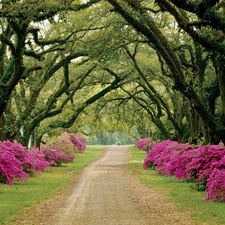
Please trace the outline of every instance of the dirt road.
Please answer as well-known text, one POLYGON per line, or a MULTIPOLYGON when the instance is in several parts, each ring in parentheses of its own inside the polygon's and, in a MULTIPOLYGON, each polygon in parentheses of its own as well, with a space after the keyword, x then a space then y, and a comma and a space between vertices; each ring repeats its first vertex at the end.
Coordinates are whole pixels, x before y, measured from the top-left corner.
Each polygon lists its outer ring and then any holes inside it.
POLYGON ((67 200, 62 208, 59 208, 55 214, 46 224, 63 225, 70 225, 74 224, 78 225, 95 225, 108 224, 112 225, 127 224, 131 225, 134 224, 145 224, 145 221, 134 206, 130 197, 125 174, 123 168, 127 161, 128 156, 126 147, 112 146, 106 149, 104 155, 97 161, 89 165, 84 171, 80 179, 78 184, 67 200))
POLYGON ((129 177, 126 172, 126 167, 129 157, 128 146, 115 146, 107 147, 102 157, 85 168, 78 180, 70 190, 62 199, 58 199, 57 203, 46 205, 42 205, 41 209, 37 210, 32 222, 25 224, 40 225, 107 225, 176 225, 191 225, 195 224, 188 213, 180 213, 172 203, 169 203, 165 197, 158 194, 154 191, 144 186, 137 181, 129 177))

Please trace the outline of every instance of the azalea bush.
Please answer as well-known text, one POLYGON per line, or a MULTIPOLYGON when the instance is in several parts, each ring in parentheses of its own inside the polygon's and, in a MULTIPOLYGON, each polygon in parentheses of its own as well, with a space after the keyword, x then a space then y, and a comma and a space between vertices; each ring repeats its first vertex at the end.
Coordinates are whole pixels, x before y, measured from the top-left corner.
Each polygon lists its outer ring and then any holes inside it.
MULTIPOLYGON (((29 176, 33 175, 37 172, 44 172, 47 167, 55 166, 59 166, 63 163, 73 162, 75 157, 74 154, 74 144, 68 139, 62 139, 61 141, 56 143, 51 146, 45 146, 40 148, 33 148, 29 151, 26 147, 15 141, 9 141, 7 140, 0 143, 0 182, 8 184, 12 186, 15 180, 28 180, 29 176)), ((81 148, 84 149, 84 147, 81 148)))
MULTIPOLYGON (((67 162, 73 162, 75 158, 75 148, 74 146, 69 139, 65 138, 61 138, 63 139, 57 140, 55 141, 45 148, 47 148, 48 150, 48 148, 63 152, 64 153, 66 154, 68 158, 67 162)), ((44 150, 45 147, 43 147, 44 150)), ((52 154, 54 154, 53 152, 52 154)))
POLYGON ((66 133, 64 134, 69 136, 69 139, 74 145, 78 151, 79 152, 81 153, 85 151, 86 149, 86 139, 83 137, 76 134, 64 132, 66 133))
POLYGON ((60 150, 52 149, 51 147, 47 146, 43 147, 41 147, 41 154, 42 152, 44 156, 46 161, 52 166, 58 166, 62 164, 63 163, 73 162, 74 157, 70 158, 72 157, 70 156, 64 152, 60 150))
POLYGON ((177 179, 184 179, 188 181, 194 181, 196 185, 194 185, 195 189, 207 190, 207 196, 206 200, 219 201, 225 201, 225 148, 223 144, 206 146, 195 146, 188 143, 181 144, 175 141, 166 140, 158 143, 155 143, 150 151, 148 152, 143 164, 144 169, 150 168, 154 168, 158 172, 167 176, 173 175, 177 179))
POLYGON ((14 180, 28 180, 29 176, 30 175, 38 171, 44 171, 45 168, 50 166, 48 162, 45 160, 44 155, 40 153, 41 152, 37 149, 29 150, 16 141, 4 141, 0 143, 0 182, 2 183, 6 183, 10 185, 14 184, 14 180))
POLYGON ((13 185, 13 182, 15 179, 20 180, 28 180, 29 175, 23 171, 22 164, 22 162, 15 157, 11 152, 7 151, 4 150, 0 144, 0 182, 2 183, 6 183, 10 185, 13 185))
POLYGON ((27 151, 27 153, 25 157, 24 156, 24 161, 22 162, 23 168, 23 170, 31 175, 32 175, 37 172, 44 172, 47 167, 50 167, 50 164, 47 160, 46 162, 45 156, 40 150, 39 148, 32 148, 31 150, 27 151))
POLYGON ((207 182, 207 186, 206 190, 207 192, 207 196, 206 200, 218 201, 222 201, 225 202, 225 169, 214 169, 210 174, 208 179, 207 182))
POLYGON ((146 137, 145 137, 141 139, 136 142, 135 143, 135 147, 139 150, 148 151, 152 148, 153 144, 153 142, 150 138, 146 137))
POLYGON ((86 139, 83 137, 76 134, 67 132, 63 132, 60 136, 49 141, 48 146, 49 146, 53 149, 60 150, 64 152, 69 155, 71 159, 74 157, 74 152, 79 152, 81 153, 85 151, 86 149, 86 139))

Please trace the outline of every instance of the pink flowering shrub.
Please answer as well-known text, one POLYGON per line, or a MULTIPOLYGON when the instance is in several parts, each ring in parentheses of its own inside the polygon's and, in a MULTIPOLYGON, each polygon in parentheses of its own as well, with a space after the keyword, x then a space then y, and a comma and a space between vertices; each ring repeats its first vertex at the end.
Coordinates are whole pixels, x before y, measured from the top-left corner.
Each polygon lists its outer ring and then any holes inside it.
POLYGON ((135 143, 135 147, 139 150, 148 151, 152 148, 153 144, 152 140, 150 138, 146 137, 144 138, 143 138, 139 140, 136 142, 135 143))
POLYGON ((25 171, 31 175, 35 173, 36 172, 44 172, 47 167, 50 167, 50 164, 47 160, 46 162, 45 156, 40 150, 39 148, 32 148, 32 149, 28 151, 25 157, 24 156, 23 167, 24 171, 25 171))
POLYGON ((60 165, 63 163, 73 162, 74 158, 74 149, 73 145, 69 140, 65 140, 55 144, 59 148, 63 149, 64 151, 57 149, 52 148, 48 146, 46 147, 42 147, 41 149, 37 148, 33 148, 30 150, 23 146, 19 143, 15 141, 4 141, 0 143, 0 182, 9 184, 13 186, 14 180, 28 180, 29 176, 34 174, 37 172, 42 172, 48 167, 60 165))
POLYGON ((198 146, 190 145, 189 143, 181 144, 175 141, 166 140, 159 143, 155 143, 151 150, 148 152, 143 164, 144 169, 151 168, 155 168, 156 171, 167 176, 173 175, 178 179, 185 179, 189 181, 194 181, 197 186, 201 187, 202 190, 206 190, 208 194, 206 199, 209 200, 216 201, 220 199, 224 201, 225 197, 225 184, 224 186, 225 178, 224 172, 225 170, 225 148, 223 144, 206 146, 198 146), (216 175, 215 171, 219 172, 216 175))
POLYGON ((22 164, 22 162, 15 157, 11 152, 4 149, 0 143, 0 182, 2 183, 6 183, 10 185, 13 185, 15 179, 18 180, 28 180, 29 175, 23 171, 22 164))
POLYGON ((56 140, 55 138, 52 142, 48 143, 48 146, 52 149, 58 150, 62 151, 68 155, 70 162, 73 162, 75 157, 74 153, 77 151, 80 152, 84 152, 86 148, 86 139, 83 137, 72 133, 64 132, 59 138, 58 136, 56 140))
POLYGON ((172 158, 174 158, 176 154, 174 153, 176 152, 178 153, 180 149, 177 142, 175 141, 166 140, 161 142, 156 142, 153 146, 151 150, 147 153, 147 156, 145 160, 144 161, 143 167, 146 169, 150 167, 154 166, 158 172, 164 173, 166 172, 165 169, 166 164, 171 162, 172 158))
POLYGON ((40 153, 37 149, 35 150, 29 150, 16 141, 4 141, 0 143, 0 182, 5 183, 12 185, 15 179, 16 180, 28 180, 29 176, 29 174, 33 174, 37 171, 44 171, 45 167, 49 167, 49 163, 45 160, 44 155, 40 154, 40 153))
POLYGON ((77 134, 69 133, 65 132, 64 135, 68 135, 69 136, 69 140, 74 144, 78 151, 79 152, 81 153, 85 151, 86 149, 86 139, 84 137, 76 135, 77 134))
POLYGON ((5 151, 11 152, 13 156, 19 160, 19 161, 23 162, 24 158, 26 155, 28 151, 26 147, 25 147, 19 143, 15 141, 11 141, 7 140, 0 143, 0 145, 2 150, 5 151))
POLYGON ((208 179, 207 182, 207 189, 206 187, 207 195, 206 200, 218 201, 222 201, 225 202, 225 169, 214 169, 210 174, 208 179))
POLYGON ((192 149, 190 156, 191 160, 186 166, 186 173, 189 178, 191 178, 191 177, 196 181, 200 182, 204 182, 208 179, 210 174, 213 170, 214 168, 218 168, 219 166, 218 162, 219 163, 224 155, 225 155, 225 150, 221 148, 221 143, 220 145, 200 146, 194 151, 192 149))
POLYGON ((41 151, 44 155, 45 156, 45 160, 52 166, 57 166, 62 164, 63 163, 67 163, 71 161, 68 155, 62 151, 61 150, 57 150, 53 149, 48 146, 43 146, 45 147, 41 147, 41 151))
POLYGON ((69 139, 64 138, 59 140, 58 140, 49 145, 49 146, 51 149, 55 149, 55 150, 64 152, 67 156, 68 158, 68 162, 73 162, 75 158, 74 152, 75 150, 74 146, 69 139))

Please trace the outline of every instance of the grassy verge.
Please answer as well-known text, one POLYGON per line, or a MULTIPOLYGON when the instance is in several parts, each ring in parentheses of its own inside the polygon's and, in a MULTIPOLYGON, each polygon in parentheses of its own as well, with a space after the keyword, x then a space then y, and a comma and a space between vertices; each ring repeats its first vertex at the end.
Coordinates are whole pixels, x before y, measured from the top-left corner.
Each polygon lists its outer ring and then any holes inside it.
POLYGON ((198 192, 190 188, 190 183, 183 181, 178 181, 171 177, 167 178, 163 175, 159 175, 153 170, 144 170, 142 166, 143 161, 145 157, 146 153, 142 151, 138 151, 136 148, 132 147, 130 149, 130 161, 128 166, 129 170, 129 173, 136 177, 144 184, 150 188, 154 189, 159 193, 163 194, 169 197, 169 201, 178 203, 180 211, 187 211, 191 212, 192 216, 200 222, 204 222, 208 225, 212 225, 225 224, 225 203, 219 203, 207 202, 205 201, 206 193, 202 192, 198 192))
POLYGON ((29 182, 18 182, 11 186, 0 184, 0 224, 9 223, 14 221, 17 219, 15 215, 26 207, 30 207, 37 203, 41 202, 50 197, 61 193, 63 189, 65 189, 76 174, 80 173, 82 169, 92 161, 98 158, 101 154, 104 147, 102 146, 88 146, 86 151, 83 153, 76 153, 74 163, 70 163, 57 167, 46 170, 46 172, 42 173, 30 178, 29 182))

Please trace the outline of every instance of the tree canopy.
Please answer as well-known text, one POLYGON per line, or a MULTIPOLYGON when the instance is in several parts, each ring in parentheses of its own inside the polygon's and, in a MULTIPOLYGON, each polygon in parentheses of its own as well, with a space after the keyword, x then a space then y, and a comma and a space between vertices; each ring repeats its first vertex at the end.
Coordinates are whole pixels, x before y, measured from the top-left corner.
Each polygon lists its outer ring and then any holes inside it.
POLYGON ((224 8, 225 4, 223 0, 182 1, 176 0, 137 1, 133 0, 51 1, 35 1, 31 0, 17 1, 2 0, 0 10, 1 17, 0 54, 0 133, 1 139, 16 139, 27 145, 29 139, 34 133, 39 144, 42 139, 43 135, 70 129, 86 128, 98 134, 102 125, 109 132, 116 130, 134 135, 134 129, 138 132, 139 137, 150 136, 156 139, 173 139, 181 142, 208 143, 225 142, 225 79, 224 56, 225 52, 224 35, 224 8))

